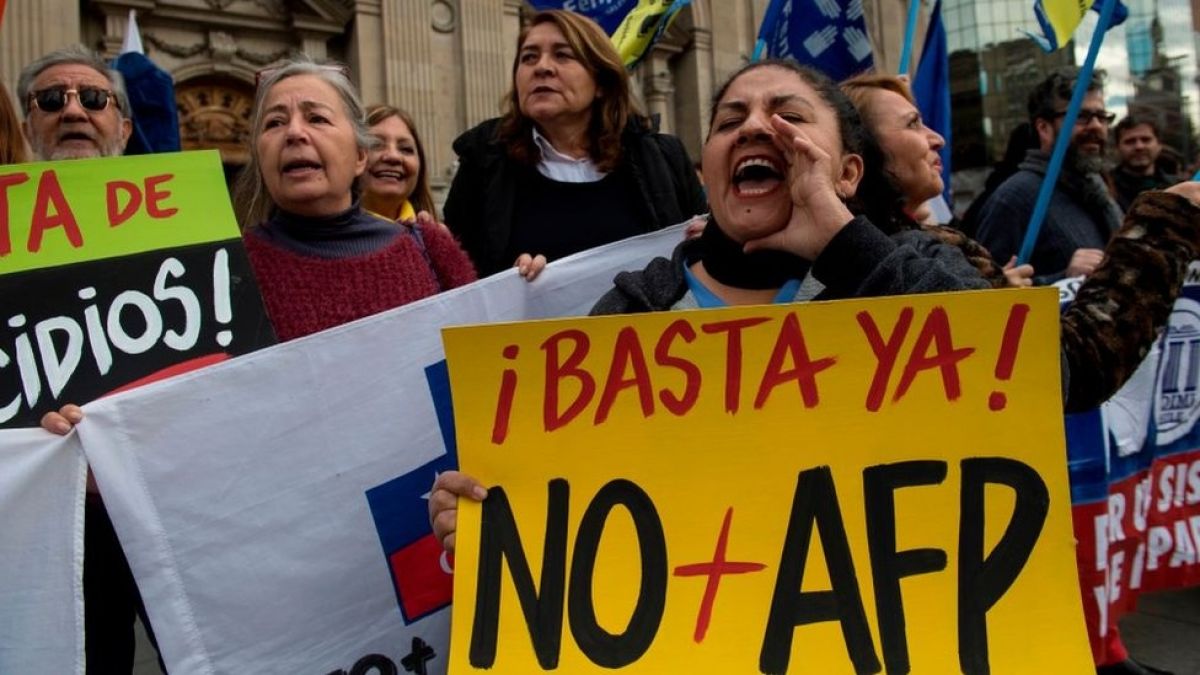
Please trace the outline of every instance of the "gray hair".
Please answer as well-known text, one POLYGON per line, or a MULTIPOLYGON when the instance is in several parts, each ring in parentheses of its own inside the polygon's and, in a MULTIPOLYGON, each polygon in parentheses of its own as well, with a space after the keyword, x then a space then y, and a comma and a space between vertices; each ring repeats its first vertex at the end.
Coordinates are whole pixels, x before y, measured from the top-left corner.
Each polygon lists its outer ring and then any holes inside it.
MULTIPOLYGON (((365 110, 355 86, 351 82, 343 65, 333 62, 317 62, 301 54, 260 73, 250 124, 249 160, 236 181, 234 197, 238 217, 243 227, 257 226, 271 216, 278 208, 268 191, 262 175, 257 147, 257 138, 262 130, 263 110, 267 95, 274 86, 287 78, 304 75, 315 76, 329 84, 338 94, 352 127, 358 149, 365 152, 371 149, 376 142, 366 122, 365 110)), ((356 180, 350 190, 358 190, 356 180)))
POLYGON ((26 119, 30 111, 29 97, 34 80, 44 71, 54 66, 75 64, 86 66, 105 76, 109 82, 116 101, 118 113, 125 118, 131 118, 132 114, 123 77, 120 72, 110 67, 99 54, 79 44, 75 44, 51 52, 32 62, 22 69, 18 80, 17 95, 26 119))

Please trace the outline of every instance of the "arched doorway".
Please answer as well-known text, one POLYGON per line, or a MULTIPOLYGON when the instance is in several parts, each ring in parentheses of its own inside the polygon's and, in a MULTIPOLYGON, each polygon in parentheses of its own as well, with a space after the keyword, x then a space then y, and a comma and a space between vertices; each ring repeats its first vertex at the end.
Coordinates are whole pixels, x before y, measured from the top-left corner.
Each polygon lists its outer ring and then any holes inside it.
POLYGON ((253 88, 240 80, 220 75, 203 75, 188 80, 176 86, 176 100, 179 113, 181 143, 183 150, 218 149, 225 171, 227 184, 231 185, 236 176, 249 160, 250 122, 254 97, 253 88))

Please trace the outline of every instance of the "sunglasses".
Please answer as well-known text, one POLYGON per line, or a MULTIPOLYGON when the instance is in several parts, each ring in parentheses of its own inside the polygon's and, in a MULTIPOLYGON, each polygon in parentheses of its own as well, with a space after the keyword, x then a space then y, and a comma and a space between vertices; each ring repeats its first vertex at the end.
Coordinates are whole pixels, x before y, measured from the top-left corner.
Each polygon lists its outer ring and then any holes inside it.
POLYGON ((29 104, 47 113, 53 113, 61 111, 67 105, 71 94, 76 97, 81 107, 92 112, 100 112, 107 108, 114 95, 112 91, 96 87, 85 86, 74 89, 69 89, 64 86, 58 86, 31 92, 29 96, 29 104))
MULTIPOLYGON (((1086 125, 1094 120, 1098 121, 1106 125, 1111 125, 1116 118, 1116 114, 1107 111, 1081 110, 1080 111, 1076 120, 1076 124, 1081 126, 1086 125)), ((1055 114, 1056 119, 1066 116, 1066 111, 1062 111, 1055 114)))
MULTIPOLYGON (((274 66, 260 69, 255 75, 255 85, 256 89, 260 87, 263 82, 270 79, 273 75, 280 71, 284 66, 274 66)), ((339 73, 348 79, 350 78, 350 71, 347 65, 330 63, 328 64, 314 64, 318 70, 329 72, 339 73)))

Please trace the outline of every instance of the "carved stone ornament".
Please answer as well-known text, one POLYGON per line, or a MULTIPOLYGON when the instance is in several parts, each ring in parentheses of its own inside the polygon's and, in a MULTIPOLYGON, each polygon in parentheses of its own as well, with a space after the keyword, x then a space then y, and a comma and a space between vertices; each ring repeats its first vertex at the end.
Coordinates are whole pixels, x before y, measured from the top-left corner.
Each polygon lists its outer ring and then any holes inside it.
POLYGON ((272 16, 279 17, 286 16, 288 11, 283 0, 255 0, 253 2, 272 16))
POLYGON ((251 139, 250 122, 253 104, 253 92, 247 87, 231 83, 216 83, 210 82, 182 83, 176 90, 176 100, 180 118, 180 132, 183 149, 188 150, 214 148, 220 150, 223 162, 231 164, 244 164, 249 158, 248 145, 251 139))
POLYGON ((443 33, 451 33, 455 28, 457 19, 455 9, 450 3, 445 0, 433 0, 430 12, 432 28, 436 31, 443 33))
POLYGON ((238 51, 238 46, 233 36, 223 31, 210 31, 208 34, 208 43, 211 57, 215 60, 230 63, 238 51))
POLYGON ((255 65, 261 66, 276 62, 291 53, 291 48, 286 48, 273 53, 260 53, 238 48, 235 37, 222 31, 209 31, 205 41, 185 47, 167 41, 149 32, 142 32, 143 41, 158 50, 180 59, 186 59, 203 54, 215 61, 229 63, 236 57, 255 65))
POLYGON ((206 43, 199 43, 184 47, 162 39, 150 32, 142 31, 142 37, 144 42, 152 46, 156 49, 174 57, 182 59, 186 59, 199 54, 205 53, 208 48, 206 43))

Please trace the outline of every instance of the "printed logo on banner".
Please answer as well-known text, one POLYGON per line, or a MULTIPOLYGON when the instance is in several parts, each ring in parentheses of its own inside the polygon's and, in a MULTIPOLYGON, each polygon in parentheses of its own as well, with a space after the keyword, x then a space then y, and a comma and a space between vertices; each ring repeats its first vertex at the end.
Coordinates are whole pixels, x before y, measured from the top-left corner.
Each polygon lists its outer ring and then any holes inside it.
POLYGON ((802 63, 812 66, 837 80, 868 68, 873 61, 870 40, 865 28, 863 1, 855 0, 844 3, 833 0, 788 0, 783 8, 771 42, 770 55, 781 57, 792 56, 802 63))
POLYGON ((1157 444, 1162 445, 1172 443, 1190 433, 1200 412, 1200 397, 1196 394, 1200 381, 1200 303, 1186 298, 1179 298, 1170 319, 1162 349, 1162 360, 1156 385, 1154 406, 1157 429, 1157 444))
POLYGON ((394 585, 399 607, 406 625, 413 623, 449 605, 453 593, 452 560, 432 532, 428 518, 428 501, 430 488, 439 472, 457 468, 448 373, 445 360, 425 368, 426 378, 447 452, 440 457, 416 469, 366 491, 366 496, 394 585))

